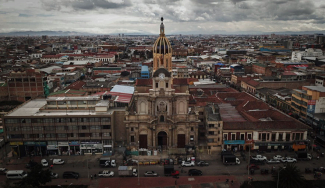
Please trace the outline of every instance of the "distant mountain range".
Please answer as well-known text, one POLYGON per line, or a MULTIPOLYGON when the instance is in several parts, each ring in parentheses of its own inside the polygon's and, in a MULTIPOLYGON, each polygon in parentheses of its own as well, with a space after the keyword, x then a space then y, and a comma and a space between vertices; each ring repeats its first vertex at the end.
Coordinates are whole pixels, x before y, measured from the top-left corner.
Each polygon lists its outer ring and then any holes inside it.
MULTIPOLYGON (((248 31, 240 31, 230 32, 223 30, 217 30, 213 31, 196 31, 194 32, 188 31, 173 32, 167 35, 180 35, 178 34, 187 35, 200 35, 198 34, 207 35, 217 34, 224 35, 266 35, 274 33, 274 34, 279 35, 299 35, 320 33, 325 34, 325 30, 315 31, 292 31, 274 32, 270 32, 248 31)), ((53 36, 83 36, 100 35, 104 35, 106 34, 99 34, 82 32, 66 31, 14 31, 16 32, 0 33, 0 36, 40 36, 44 35, 53 36)), ((148 32, 131 32, 129 33, 125 32, 124 35, 158 35, 158 32, 157 34, 153 34, 148 32)), ((121 34, 123 33, 110 33, 106 35, 115 35, 121 34)))
POLYGON ((44 35, 53 36, 67 36, 84 35, 96 35, 94 34, 82 32, 64 31, 14 31, 16 32, 0 33, 0 36, 34 36, 40 36, 44 35))

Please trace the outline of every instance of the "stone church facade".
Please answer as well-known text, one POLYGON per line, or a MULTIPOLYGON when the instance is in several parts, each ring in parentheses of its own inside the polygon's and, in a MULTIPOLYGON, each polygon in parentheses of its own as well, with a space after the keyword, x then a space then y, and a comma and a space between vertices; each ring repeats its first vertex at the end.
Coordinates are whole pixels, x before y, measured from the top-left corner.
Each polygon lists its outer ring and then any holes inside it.
POLYGON ((154 44, 153 55, 153 73, 151 78, 147 79, 138 79, 137 81, 133 98, 126 111, 125 121, 127 137, 127 141, 131 148, 140 148, 155 149, 161 147, 162 149, 175 148, 183 148, 186 146, 193 146, 197 144, 198 138, 198 112, 194 109, 188 108, 189 100, 189 93, 188 84, 173 79, 172 72, 172 49, 169 40, 165 37, 163 21, 160 26, 160 35, 154 44))

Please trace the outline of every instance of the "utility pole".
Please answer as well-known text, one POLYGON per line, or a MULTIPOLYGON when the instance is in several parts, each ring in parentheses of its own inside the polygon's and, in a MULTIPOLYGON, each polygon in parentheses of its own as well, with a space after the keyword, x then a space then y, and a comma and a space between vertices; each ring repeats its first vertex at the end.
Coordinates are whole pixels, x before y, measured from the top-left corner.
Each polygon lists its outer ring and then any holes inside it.
POLYGON ((7 153, 6 146, 6 142, 4 134, 3 136, 4 148, 3 153, 4 151, 3 158, 4 164, 6 164, 7 153))

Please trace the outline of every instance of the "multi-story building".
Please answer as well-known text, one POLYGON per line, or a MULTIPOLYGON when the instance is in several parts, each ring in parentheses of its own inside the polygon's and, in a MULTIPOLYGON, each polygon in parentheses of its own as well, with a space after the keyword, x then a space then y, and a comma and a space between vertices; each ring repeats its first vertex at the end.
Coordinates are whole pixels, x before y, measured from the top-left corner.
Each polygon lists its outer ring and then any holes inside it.
POLYGON ((9 100, 26 101, 35 98, 39 96, 44 96, 45 89, 44 87, 44 83, 47 79, 44 74, 39 71, 39 69, 29 69, 23 72, 11 72, 7 78, 8 87, 9 99, 9 100))
POLYGON ((209 149, 212 151, 219 151, 221 150, 222 142, 222 137, 223 123, 220 116, 219 109, 218 105, 211 104, 207 106, 206 106, 204 111, 206 128, 206 137, 208 149, 209 149))
POLYGON ((130 146, 134 148, 145 148, 152 149, 160 147, 163 149, 178 148, 183 148, 187 145, 195 146, 197 144, 198 136, 198 115, 195 109, 188 110, 189 92, 187 80, 185 78, 185 84, 182 82, 177 83, 173 78, 172 73, 172 49, 169 41, 165 36, 164 24, 161 22, 160 29, 160 36, 156 41, 153 50, 153 74, 151 79, 137 79, 136 88, 133 98, 133 100, 130 104, 126 113, 125 120, 127 131, 127 143, 130 143, 130 146))
POLYGON ((119 136, 115 141, 125 138, 124 133, 117 128, 118 133, 115 134, 115 125, 118 127, 123 127, 124 112, 125 108, 109 108, 109 100, 102 100, 96 96, 90 96, 88 97, 49 97, 46 99, 35 99, 27 102, 10 112, 4 116, 4 125, 6 134, 15 155, 21 156, 36 155, 57 154, 61 155, 98 154, 110 155, 113 151, 115 135, 119 136))

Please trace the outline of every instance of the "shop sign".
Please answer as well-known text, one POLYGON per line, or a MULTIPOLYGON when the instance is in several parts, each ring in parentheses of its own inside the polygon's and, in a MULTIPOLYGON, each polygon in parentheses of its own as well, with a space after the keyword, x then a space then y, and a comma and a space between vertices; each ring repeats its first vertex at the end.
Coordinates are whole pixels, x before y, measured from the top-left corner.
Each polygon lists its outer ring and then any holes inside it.
POLYGON ((81 144, 80 147, 82 149, 102 149, 102 144, 81 144))
POLYGON ((24 142, 24 145, 30 146, 34 146, 35 144, 35 142, 24 142))
POLYGON ((70 143, 69 141, 69 146, 79 146, 80 145, 78 141, 71 141, 70 143))
POLYGON ((38 146, 46 146, 47 145, 46 142, 35 142, 35 145, 38 146))
POLYGON ((225 143, 224 144, 228 145, 241 144, 245 144, 245 140, 227 140, 223 142, 225 143))
POLYGON ((10 142, 10 145, 24 145, 23 142, 10 142))
POLYGON ((57 150, 58 148, 58 146, 56 145, 47 145, 47 150, 57 150))
POLYGON ((61 146, 68 146, 70 144, 67 142, 58 142, 58 145, 61 146))

